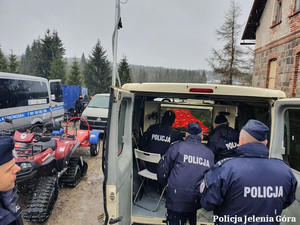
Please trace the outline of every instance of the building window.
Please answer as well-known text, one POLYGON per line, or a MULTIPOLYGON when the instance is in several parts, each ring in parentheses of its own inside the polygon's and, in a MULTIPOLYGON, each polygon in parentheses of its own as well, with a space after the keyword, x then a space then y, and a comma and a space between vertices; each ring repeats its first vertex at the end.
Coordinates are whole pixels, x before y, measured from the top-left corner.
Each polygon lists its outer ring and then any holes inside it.
POLYGON ((295 11, 299 11, 300 9, 300 0, 296 0, 295 3, 295 11))
POLYGON ((275 89, 275 83, 277 71, 277 59, 272 59, 271 61, 270 59, 269 66, 269 71, 267 83, 267 88, 270 89, 275 89))
POLYGON ((282 7, 282 2, 281 0, 277 0, 276 4, 275 13, 274 23, 276 24, 280 22, 281 21, 282 7))
POLYGON ((295 60, 295 64, 293 77, 292 82, 291 97, 296 97, 296 91, 298 78, 300 77, 300 53, 299 51, 296 55, 295 60))

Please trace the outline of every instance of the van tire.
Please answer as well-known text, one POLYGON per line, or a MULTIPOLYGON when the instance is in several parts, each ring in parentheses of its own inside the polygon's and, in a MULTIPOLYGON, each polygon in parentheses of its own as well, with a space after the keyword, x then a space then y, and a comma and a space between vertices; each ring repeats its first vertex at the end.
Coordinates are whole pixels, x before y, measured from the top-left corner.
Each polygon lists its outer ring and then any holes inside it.
POLYGON ((33 133, 42 133, 42 128, 38 126, 34 127, 31 131, 33 133))
POLYGON ((98 144, 91 144, 90 147, 90 155, 93 156, 97 156, 99 154, 100 148, 100 138, 97 143, 98 144))

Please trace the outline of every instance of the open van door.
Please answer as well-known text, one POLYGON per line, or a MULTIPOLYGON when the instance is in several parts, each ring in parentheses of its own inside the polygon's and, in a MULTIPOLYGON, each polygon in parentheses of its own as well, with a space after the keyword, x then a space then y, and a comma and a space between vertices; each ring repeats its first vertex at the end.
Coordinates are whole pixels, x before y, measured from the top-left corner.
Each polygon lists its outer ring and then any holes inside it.
MULTIPOLYGON (((286 217, 295 218, 297 222, 300 221, 300 156, 300 99, 294 99, 285 99, 279 100, 275 102, 275 117, 273 129, 274 131, 272 140, 271 153, 271 158, 276 158, 283 159, 291 168, 294 174, 298 181, 298 184, 296 194, 296 199, 292 205, 283 211, 283 215, 286 215, 286 217)), ((291 221, 286 221, 282 220, 281 224, 291 224, 291 221)))
POLYGON ((134 99, 133 98, 133 94, 127 91, 115 87, 111 89, 109 110, 105 149, 103 152, 103 161, 102 161, 104 176, 103 188, 104 200, 104 206, 106 217, 106 224, 115 224, 126 225, 131 224, 132 198, 132 159, 133 155, 132 148, 132 139, 131 141, 132 133, 132 116, 134 99))
POLYGON ((58 121, 62 121, 63 120, 64 110, 64 106, 63 95, 62 91, 61 80, 60 79, 56 79, 54 80, 49 80, 50 92, 50 100, 52 113, 52 117, 58 121))

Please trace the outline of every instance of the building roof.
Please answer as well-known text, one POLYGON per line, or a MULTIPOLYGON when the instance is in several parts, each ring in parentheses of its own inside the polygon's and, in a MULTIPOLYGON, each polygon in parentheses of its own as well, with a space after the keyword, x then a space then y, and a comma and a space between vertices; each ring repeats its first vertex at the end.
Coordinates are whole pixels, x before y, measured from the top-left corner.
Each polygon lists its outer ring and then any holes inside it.
POLYGON ((242 40, 255 40, 256 38, 256 31, 258 27, 260 24, 260 20, 266 4, 267 0, 254 0, 254 2, 245 28, 242 36, 242 40))

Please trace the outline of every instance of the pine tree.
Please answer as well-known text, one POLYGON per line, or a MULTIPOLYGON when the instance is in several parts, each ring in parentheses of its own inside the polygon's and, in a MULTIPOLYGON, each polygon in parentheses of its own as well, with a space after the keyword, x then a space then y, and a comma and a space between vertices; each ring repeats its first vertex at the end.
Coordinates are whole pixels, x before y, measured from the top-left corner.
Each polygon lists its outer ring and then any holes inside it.
POLYGON ((7 72, 7 65, 8 67, 7 63, 7 59, 6 59, 2 50, 1 45, 0 46, 0 71, 3 72, 7 72))
POLYGON ((126 83, 130 83, 132 82, 130 73, 131 73, 129 64, 128 64, 126 56, 123 56, 123 57, 120 62, 118 69, 119 77, 122 85, 126 83))
POLYGON ((86 63, 86 59, 84 53, 83 53, 81 57, 80 66, 81 70, 83 71, 84 67, 86 63))
POLYGON ((244 55, 245 57, 245 52, 239 44, 239 37, 242 27, 237 21, 241 13, 241 9, 234 0, 232 0, 230 8, 225 15, 225 21, 223 25, 217 30, 217 38, 226 42, 222 50, 212 49, 212 56, 207 60, 214 72, 218 74, 223 74, 222 83, 231 85, 234 77, 239 77, 244 75, 246 67, 244 69, 245 62, 244 55))
POLYGON ((31 64, 30 59, 31 61, 31 49, 29 44, 26 48, 25 53, 26 54, 22 54, 20 62, 20 66, 19 70, 21 74, 33 74, 30 72, 32 69, 32 68, 30 64, 31 64))
POLYGON ((61 40, 58 35, 57 31, 50 32, 48 28, 43 39, 34 40, 31 46, 27 46, 25 53, 21 58, 20 67, 20 73, 27 74, 44 77, 48 79, 52 78, 53 79, 61 79, 64 83, 66 74, 66 64, 63 58, 65 52, 65 48, 64 48, 61 40))
POLYGON ((59 57, 55 58, 53 58, 51 63, 49 75, 48 79, 61 79, 62 84, 64 84, 66 80, 66 62, 62 59, 59 57))
POLYGON ((205 70, 202 70, 201 77, 201 83, 206 83, 207 82, 207 78, 205 70))
POLYGON ((71 70, 69 75, 68 77, 67 84, 72 85, 82 85, 81 74, 80 67, 78 62, 76 58, 75 57, 74 61, 71 66, 71 70))
POLYGON ((57 31, 53 31, 51 35, 49 28, 46 32, 44 39, 41 40, 41 57, 42 61, 39 62, 38 69, 38 75, 39 75, 48 79, 51 78, 58 78, 62 80, 62 82, 64 81, 66 72, 66 64, 63 60, 63 57, 65 53, 65 50, 63 46, 62 42, 58 36, 58 35, 57 31))
POLYGON ((84 72, 84 78, 86 86, 90 89, 89 90, 90 94, 93 95, 99 93, 108 93, 111 85, 111 70, 110 63, 107 58, 106 52, 103 48, 100 43, 100 40, 98 40, 97 43, 93 49, 91 54, 85 65, 84 72))
POLYGON ((19 73, 18 68, 20 63, 19 62, 18 60, 17 62, 17 57, 13 52, 12 50, 10 56, 9 54, 8 70, 9 73, 19 73))

